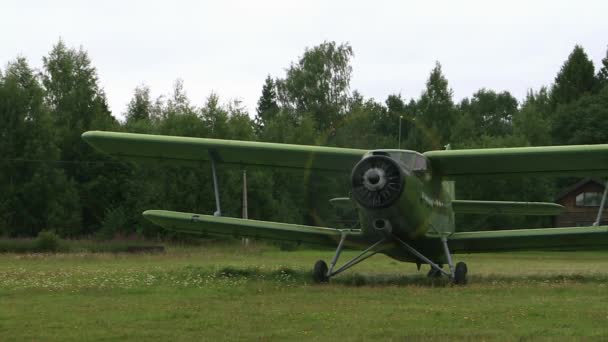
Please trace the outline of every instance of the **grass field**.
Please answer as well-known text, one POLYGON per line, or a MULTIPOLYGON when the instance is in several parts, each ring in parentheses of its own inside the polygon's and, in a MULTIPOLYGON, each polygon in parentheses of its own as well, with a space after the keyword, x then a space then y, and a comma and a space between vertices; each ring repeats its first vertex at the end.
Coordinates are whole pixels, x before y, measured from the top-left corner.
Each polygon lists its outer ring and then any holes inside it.
MULTIPOLYGON (((469 264, 470 284, 465 287, 452 287, 441 281, 433 283, 425 278, 426 268, 417 273, 415 265, 399 263, 383 256, 376 256, 337 277, 328 285, 311 285, 309 269, 318 258, 330 259, 332 251, 303 251, 281 252, 275 247, 260 245, 247 248, 235 245, 214 245, 197 248, 168 247, 167 253, 158 255, 96 254, 0 254, 0 340, 68 341, 73 340, 166 340, 179 341, 202 340, 372 340, 430 340, 599 339, 608 340, 608 252, 518 253, 456 256, 469 264)), ((353 256, 355 252, 345 252, 341 261, 353 256)))

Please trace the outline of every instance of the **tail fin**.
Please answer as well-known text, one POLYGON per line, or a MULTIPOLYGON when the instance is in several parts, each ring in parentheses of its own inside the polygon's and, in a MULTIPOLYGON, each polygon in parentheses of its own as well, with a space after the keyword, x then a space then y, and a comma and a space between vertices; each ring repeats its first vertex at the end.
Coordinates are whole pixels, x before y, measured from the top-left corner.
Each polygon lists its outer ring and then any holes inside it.
MULTIPOLYGON (((453 201, 456 197, 455 192, 455 182, 453 181, 443 181, 442 184, 444 190, 444 192, 445 190, 453 201)), ((445 145, 445 150, 451 150, 451 145, 448 143, 449 144, 445 145)))

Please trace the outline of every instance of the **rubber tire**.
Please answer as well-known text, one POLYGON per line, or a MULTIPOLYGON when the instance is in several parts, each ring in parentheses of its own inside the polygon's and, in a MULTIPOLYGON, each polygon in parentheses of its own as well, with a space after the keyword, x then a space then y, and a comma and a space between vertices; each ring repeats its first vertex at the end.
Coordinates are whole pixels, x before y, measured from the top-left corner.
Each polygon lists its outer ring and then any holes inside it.
POLYGON ((327 275, 328 267, 324 260, 318 260, 315 264, 313 269, 312 276, 314 282, 319 284, 320 283, 326 283, 329 281, 329 277, 327 275))
POLYGON ((466 263, 462 262, 458 262, 455 267, 454 276, 454 284, 459 285, 465 285, 467 282, 467 273, 468 271, 466 263))

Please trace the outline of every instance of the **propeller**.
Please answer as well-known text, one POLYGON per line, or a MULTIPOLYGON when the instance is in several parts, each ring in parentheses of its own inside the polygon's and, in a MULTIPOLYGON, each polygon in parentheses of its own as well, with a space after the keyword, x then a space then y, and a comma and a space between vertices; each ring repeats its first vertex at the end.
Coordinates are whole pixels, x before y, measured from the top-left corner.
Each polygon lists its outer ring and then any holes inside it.
POLYGON ((389 206, 395 202, 399 197, 404 187, 405 180, 399 164, 389 157, 380 155, 375 155, 363 159, 354 167, 351 176, 352 194, 354 199, 363 206, 367 208, 384 208, 389 206))

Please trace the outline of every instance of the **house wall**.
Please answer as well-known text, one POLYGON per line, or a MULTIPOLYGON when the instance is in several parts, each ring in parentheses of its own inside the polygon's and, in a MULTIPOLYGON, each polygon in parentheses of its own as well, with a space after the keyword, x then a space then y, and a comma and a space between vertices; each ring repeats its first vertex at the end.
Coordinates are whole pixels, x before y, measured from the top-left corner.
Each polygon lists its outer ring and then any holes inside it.
MULTIPOLYGON (((572 191, 568 194, 556 202, 566 207, 566 212, 563 213, 555 217, 555 227, 562 227, 590 226, 596 219, 599 207, 584 207, 576 206, 576 196, 584 192, 596 192, 603 193, 605 187, 592 181, 591 181, 572 191)), ((606 208, 603 212, 601 225, 605 225, 608 224, 608 211, 606 208)), ((607 200, 606 206, 608 206, 608 202, 607 200)))

